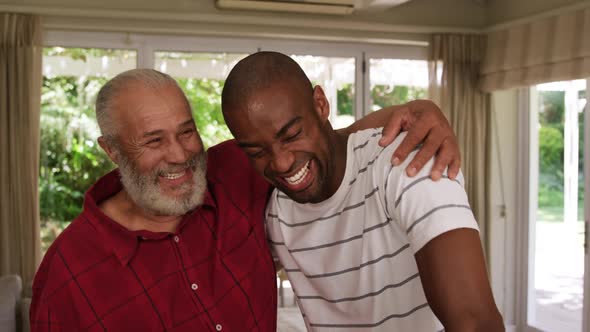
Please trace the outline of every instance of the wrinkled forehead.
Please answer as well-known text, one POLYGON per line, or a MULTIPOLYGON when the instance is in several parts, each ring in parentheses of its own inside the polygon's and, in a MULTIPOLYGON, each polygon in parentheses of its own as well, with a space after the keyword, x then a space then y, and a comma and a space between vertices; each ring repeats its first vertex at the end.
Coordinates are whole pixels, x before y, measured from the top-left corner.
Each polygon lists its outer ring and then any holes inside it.
POLYGON ((119 134, 124 134, 127 128, 136 128, 140 129, 148 124, 156 125, 160 122, 172 123, 174 120, 182 122, 192 118, 191 110, 187 100, 182 91, 176 86, 172 84, 165 85, 158 88, 149 86, 142 84, 129 84, 118 95, 113 109, 117 123, 125 127, 119 129, 119 134))

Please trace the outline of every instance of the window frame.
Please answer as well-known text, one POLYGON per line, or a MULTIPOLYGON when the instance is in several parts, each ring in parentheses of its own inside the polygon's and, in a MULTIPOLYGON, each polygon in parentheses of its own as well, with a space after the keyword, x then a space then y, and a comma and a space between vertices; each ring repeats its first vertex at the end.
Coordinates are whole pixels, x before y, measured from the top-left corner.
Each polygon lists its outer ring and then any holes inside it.
POLYGON ((47 30, 44 37, 44 47, 58 46, 67 47, 96 48, 128 49, 137 51, 137 68, 154 68, 155 62, 155 52, 196 52, 219 53, 252 53, 263 50, 273 50, 288 54, 307 54, 315 56, 355 58, 355 119, 359 119, 366 115, 370 109, 370 71, 367 66, 371 58, 383 58, 417 60, 427 60, 427 49, 428 43, 423 41, 395 41, 391 44, 383 44, 352 42, 344 42, 311 40, 260 38, 239 38, 146 34, 111 32, 93 32, 54 30, 47 30))

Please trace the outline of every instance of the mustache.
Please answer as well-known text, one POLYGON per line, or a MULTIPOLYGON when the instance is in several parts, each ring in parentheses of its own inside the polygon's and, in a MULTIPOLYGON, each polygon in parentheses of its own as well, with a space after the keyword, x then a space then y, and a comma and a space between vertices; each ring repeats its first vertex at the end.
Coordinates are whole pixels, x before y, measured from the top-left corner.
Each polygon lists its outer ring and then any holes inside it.
POLYGON ((159 176, 162 176, 168 173, 176 173, 181 172, 188 168, 194 171, 199 160, 203 158, 203 154, 200 153, 195 155, 190 159, 183 163, 179 164, 173 164, 157 169, 154 173, 159 176))

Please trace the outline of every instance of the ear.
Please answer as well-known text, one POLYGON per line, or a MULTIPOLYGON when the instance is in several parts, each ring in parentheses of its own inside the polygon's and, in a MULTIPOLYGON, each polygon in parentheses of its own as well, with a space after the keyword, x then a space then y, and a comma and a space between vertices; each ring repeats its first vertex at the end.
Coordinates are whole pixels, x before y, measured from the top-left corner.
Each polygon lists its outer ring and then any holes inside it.
POLYGON ((314 87, 313 92, 314 107, 316 112, 321 120, 328 120, 330 113, 330 108, 329 103, 322 88, 319 85, 314 87))
POLYGON ((102 136, 98 137, 98 142, 100 146, 114 163, 118 165, 119 163, 119 154, 118 150, 111 146, 106 138, 102 136))

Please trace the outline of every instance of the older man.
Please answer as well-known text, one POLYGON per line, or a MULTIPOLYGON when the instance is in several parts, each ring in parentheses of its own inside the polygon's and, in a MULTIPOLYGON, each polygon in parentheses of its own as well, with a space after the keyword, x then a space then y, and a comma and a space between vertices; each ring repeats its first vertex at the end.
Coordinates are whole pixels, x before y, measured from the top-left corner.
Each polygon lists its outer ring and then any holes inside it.
POLYGON ((273 260, 267 246, 263 217, 270 186, 250 166, 245 156, 232 140, 211 148, 206 155, 194 122, 188 101, 173 79, 167 75, 151 70, 140 69, 123 73, 106 83, 99 93, 96 105, 97 118, 102 134, 98 142, 118 168, 97 181, 87 192, 83 211, 54 242, 45 256, 34 281, 31 311, 32 331, 273 331, 276 327, 276 284, 273 260))
POLYGON ((503 323, 494 302, 488 280, 476 223, 470 209, 460 176, 454 181, 446 177, 436 183, 427 177, 433 161, 414 179, 409 178, 400 167, 391 167, 389 157, 401 138, 385 149, 377 144, 383 133, 378 128, 347 135, 335 132, 328 121, 331 108, 320 86, 313 87, 302 69, 288 56, 272 52, 259 52, 241 60, 228 75, 222 96, 222 106, 225 119, 238 144, 250 158, 255 169, 277 188, 270 197, 267 213, 267 230, 272 246, 288 274, 309 329, 320 331, 357 331, 361 330, 426 332, 447 331, 503 331, 503 323))

